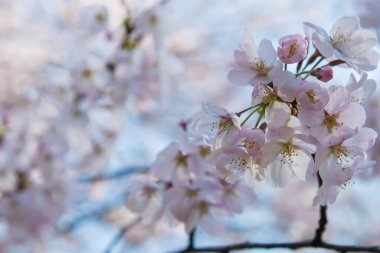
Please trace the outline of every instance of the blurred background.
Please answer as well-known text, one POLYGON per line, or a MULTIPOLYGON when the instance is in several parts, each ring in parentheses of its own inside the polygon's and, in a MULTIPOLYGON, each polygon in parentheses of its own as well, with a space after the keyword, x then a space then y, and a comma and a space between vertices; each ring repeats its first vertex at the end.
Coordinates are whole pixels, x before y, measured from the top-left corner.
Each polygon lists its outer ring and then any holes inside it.
MULTIPOLYGON (((252 87, 231 85, 226 78, 235 50, 246 31, 250 32, 257 42, 264 38, 270 39, 276 48, 279 38, 286 35, 303 32, 303 22, 311 22, 328 30, 340 16, 361 16, 363 26, 376 30, 380 28, 379 1, 375 1, 244 0, 166 0, 162 1, 138 0, 0 0, 0 102, 1 106, 0 145, 1 200, 0 207, 0 252, 19 253, 27 252, 104 253, 121 228, 132 221, 135 216, 124 207, 125 194, 130 174, 147 168, 154 161, 156 154, 180 134, 179 122, 193 118, 201 109, 201 103, 208 101, 236 112, 250 105, 252 87), (14 190, 21 192, 18 196, 6 196, 14 190), (134 31, 128 31, 131 20, 135 23, 134 31)), ((301 240, 312 237, 318 221, 318 207, 312 207, 312 200, 317 188, 316 183, 295 181, 280 190, 265 183, 256 188, 257 199, 244 213, 219 221, 225 224, 227 230, 211 235, 197 229, 196 246, 221 245, 249 240, 256 242, 279 242, 301 240)), ((376 166, 372 172, 355 178, 341 191, 336 203, 329 207, 329 221, 325 237, 329 242, 364 245, 380 244, 380 199, 377 194, 380 190, 379 170, 376 166)), ((113 253, 130 252, 155 253, 176 251, 186 246, 187 237, 182 226, 157 223, 151 226, 137 225, 127 232, 113 249, 113 253)), ((368 109, 368 125, 378 130, 379 96, 375 95, 366 105, 368 109)), ((337 68, 333 85, 347 83, 351 69, 337 68)), ((380 162, 380 145, 376 143, 372 157, 380 162)), ((380 82, 380 71, 369 72, 369 77, 380 82)), ((305 249, 298 252, 327 252, 319 249, 305 249)), ((247 250, 243 252, 265 252, 268 250, 247 250)), ((290 252, 277 248, 274 252, 290 252)))

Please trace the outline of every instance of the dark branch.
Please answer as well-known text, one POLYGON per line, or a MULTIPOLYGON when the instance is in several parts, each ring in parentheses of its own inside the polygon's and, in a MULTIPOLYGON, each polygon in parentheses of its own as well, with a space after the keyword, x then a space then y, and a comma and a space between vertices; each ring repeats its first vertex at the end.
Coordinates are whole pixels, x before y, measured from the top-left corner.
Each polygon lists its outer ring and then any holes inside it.
POLYGON ((328 220, 327 219, 327 206, 320 206, 320 214, 319 225, 315 232, 315 236, 313 240, 313 242, 317 245, 322 242, 322 238, 324 231, 325 231, 328 220))
POLYGON ((189 237, 188 247, 187 250, 191 250, 195 248, 194 247, 195 233, 196 229, 195 228, 190 232, 189 237))
MULTIPOLYGON (((322 237, 325 230, 328 222, 327 217, 327 206, 322 206, 321 204, 320 209, 320 217, 317 230, 316 228, 315 235, 313 241, 314 244, 317 245, 323 242, 322 237)), ((323 182, 322 183, 322 179, 318 171, 317 175, 318 179, 318 186, 321 187, 323 182)))
POLYGON ((343 245, 339 245, 327 243, 322 242, 318 244, 314 244, 314 241, 303 241, 305 242, 282 243, 243 243, 220 247, 210 247, 198 248, 189 250, 187 249, 179 252, 181 253, 200 252, 216 252, 225 253, 233 250, 256 249, 271 249, 282 248, 290 249, 313 248, 317 248, 333 250, 337 252, 373 252, 380 253, 380 248, 373 246, 366 247, 343 245))

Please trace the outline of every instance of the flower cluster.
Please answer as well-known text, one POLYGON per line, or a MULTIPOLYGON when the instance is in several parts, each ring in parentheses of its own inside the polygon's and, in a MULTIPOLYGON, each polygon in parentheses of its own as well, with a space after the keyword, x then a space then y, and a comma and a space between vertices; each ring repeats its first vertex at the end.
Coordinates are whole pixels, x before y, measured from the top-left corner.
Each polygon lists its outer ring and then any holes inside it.
POLYGON ((323 28, 305 22, 305 35, 298 34, 285 36, 279 40, 277 52, 269 40, 262 40, 257 48, 253 39, 248 35, 234 53, 234 62, 227 78, 235 85, 252 85, 252 105, 239 112, 231 112, 208 103, 203 104, 203 113, 190 123, 183 125, 184 131, 180 141, 172 143, 159 154, 148 176, 141 177, 134 182, 127 199, 127 207, 134 211, 143 215, 147 221, 151 222, 168 215, 185 224, 186 231, 190 231, 198 224, 206 230, 210 229, 209 223, 216 214, 228 214, 241 212, 244 205, 254 201, 253 190, 256 182, 265 180, 276 187, 284 187, 292 177, 309 181, 320 181, 319 188, 313 202, 322 205, 332 204, 336 200, 339 188, 345 186, 355 174, 372 167, 375 162, 367 160, 367 152, 373 145, 377 136, 375 131, 364 126, 366 119, 366 112, 361 104, 373 93, 376 87, 374 80, 369 79, 364 71, 376 69, 378 54, 371 49, 376 42, 374 33, 361 29, 358 19, 351 17, 342 17, 334 24, 329 35, 323 28), (358 81, 353 73, 345 86, 333 84, 333 68, 342 65, 349 66, 362 75, 358 81), (312 45, 316 50, 310 53, 312 45))
MULTIPOLYGON (((90 5, 73 9, 75 15, 68 20, 63 18, 56 23, 65 24, 65 33, 61 36, 61 27, 55 39, 59 43, 75 44, 75 49, 61 51, 59 58, 54 54, 33 72, 33 83, 15 89, 12 84, 4 84, 3 94, 0 100, 1 107, 0 114, 0 209, 1 225, 5 228, 0 238, 0 244, 7 246, 15 242, 20 245, 41 239, 52 234, 58 220, 74 199, 74 191, 80 189, 76 177, 85 171, 93 173, 110 167, 109 163, 114 153, 114 144, 122 130, 123 112, 127 99, 138 92, 129 91, 141 83, 152 86, 152 82, 156 82, 156 69, 152 66, 150 71, 146 71, 147 65, 154 65, 154 60, 145 52, 151 49, 138 47, 144 36, 152 33, 154 25, 151 20, 157 7, 133 17, 129 16, 120 29, 109 30, 107 9, 101 5, 90 5)), ((152 97, 145 93, 146 98, 138 99, 142 103, 152 97)))

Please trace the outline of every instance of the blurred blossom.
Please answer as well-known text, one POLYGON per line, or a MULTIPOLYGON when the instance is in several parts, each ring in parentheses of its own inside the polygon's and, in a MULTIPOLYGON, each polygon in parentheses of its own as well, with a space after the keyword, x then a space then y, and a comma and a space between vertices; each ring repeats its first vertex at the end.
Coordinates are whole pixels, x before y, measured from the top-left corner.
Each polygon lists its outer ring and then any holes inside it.
MULTIPOLYGON (((108 244, 108 237, 92 230, 93 225, 104 233, 137 221, 122 237, 125 241, 122 250, 141 252, 161 252, 180 247, 185 235, 195 229, 203 235, 196 239, 208 243, 221 238, 233 242, 241 240, 271 240, 276 237, 305 239, 311 237, 314 229, 303 224, 317 224, 312 204, 332 204, 337 207, 353 205, 358 209, 363 195, 368 195, 364 186, 353 188, 353 180, 363 184, 374 181, 379 173, 379 147, 376 143, 379 109, 376 80, 365 72, 377 68, 378 54, 375 50, 376 38, 374 33, 360 27, 379 29, 378 2, 369 0, 361 3, 361 23, 357 18, 346 16, 337 20, 328 33, 316 24, 326 25, 336 19, 336 0, 329 4, 269 1, 265 2, 243 0, 235 1, 128 1, 60 0, 38 1, 5 0, 0 2, 1 85, 0 98, 0 252, 93 252, 108 244), (151 171, 137 172, 126 180, 123 173, 112 176, 115 169, 131 166, 132 173, 136 164, 151 167, 151 171), (316 190, 316 178, 319 172, 324 184, 316 190), (304 34, 299 32, 302 21, 307 21, 304 34), (350 67, 337 71, 336 64, 350 67), (350 76, 342 81, 339 71, 350 76), (77 227, 91 230, 75 231, 77 227), (359 77, 349 70, 361 73, 359 77)), ((362 233, 358 241, 364 243, 378 242, 378 228, 362 233)), ((342 234, 336 227, 328 227, 330 237, 334 238, 342 234)), ((339 225, 346 224, 338 217, 348 217, 346 213, 333 214, 339 225)), ((343 7, 339 14, 348 15, 343 7)))

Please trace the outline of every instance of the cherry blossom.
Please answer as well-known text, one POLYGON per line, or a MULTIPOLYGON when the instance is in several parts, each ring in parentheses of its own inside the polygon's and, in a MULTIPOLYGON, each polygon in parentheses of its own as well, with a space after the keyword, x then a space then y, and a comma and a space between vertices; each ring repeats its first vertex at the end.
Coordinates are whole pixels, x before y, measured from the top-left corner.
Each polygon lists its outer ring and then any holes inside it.
POLYGON ((317 69, 310 72, 311 75, 317 77, 317 79, 322 81, 325 82, 326 82, 330 81, 333 77, 333 70, 331 66, 324 66, 322 67, 317 69))
MULTIPOLYGON (((59 17, 53 22, 60 30, 49 34, 51 45, 42 44, 44 63, 28 72, 28 81, 15 88, 11 77, 4 86, 0 100, 0 217, 1 223, 0 252, 18 252, 18 245, 37 244, 42 240, 50 240, 60 228, 64 212, 81 209, 83 203, 92 205, 100 197, 111 202, 120 190, 123 218, 137 217, 142 227, 160 227, 164 222, 169 227, 191 234, 199 227, 209 233, 224 231, 223 219, 248 210, 261 210, 255 200, 267 198, 268 192, 261 192, 263 186, 287 187, 292 177, 295 185, 320 185, 312 204, 329 205, 336 201, 340 190, 362 173, 369 171, 375 164, 375 155, 369 155, 377 137, 377 132, 365 125, 368 98, 376 91, 376 81, 368 78, 366 71, 377 68, 378 53, 373 48, 376 42, 374 33, 361 29, 358 19, 344 16, 334 24, 329 34, 319 27, 306 22, 307 29, 312 30, 312 44, 308 43, 310 34, 291 34, 280 38, 277 53, 270 40, 263 38, 257 47, 251 35, 246 35, 233 57, 227 78, 210 68, 216 64, 203 55, 209 48, 199 50, 200 39, 208 36, 196 33, 195 27, 180 27, 181 32, 171 31, 161 24, 170 23, 170 8, 165 13, 162 7, 167 1, 161 1, 148 7, 136 2, 137 10, 125 1, 120 1, 124 4, 119 21, 105 6, 73 4, 62 10, 53 10, 59 17), (212 84, 208 76, 212 72, 224 80, 237 85, 248 85, 231 97, 231 92, 218 85, 216 92, 199 80, 212 84), (341 85, 333 68, 345 63, 361 74, 359 80, 352 73, 346 86, 341 85), (108 175, 108 169, 139 159, 147 163, 143 170, 132 170, 108 175), (193 115, 182 109, 185 103, 195 110, 194 104, 203 100, 216 100, 220 107, 208 102, 202 104, 203 112, 193 115), (134 136, 133 128, 150 128, 151 133, 134 136), (237 111, 226 109, 226 103, 237 107, 242 103, 248 103, 237 111), (126 155, 119 149, 132 148, 134 153, 126 155), (199 88, 197 96, 187 97, 187 93, 195 92, 199 88), (201 64, 193 64, 199 61, 208 63, 208 69, 201 64), (160 129, 165 129, 166 137, 160 136, 160 129), (171 108, 176 109, 177 116, 173 117, 171 108), (16 250, 8 249, 8 245, 16 245, 16 250), (145 155, 134 157, 136 151, 145 155), (228 96, 238 101, 227 101, 228 96)), ((119 212, 113 204, 109 209, 93 212, 105 216, 102 222, 110 223, 111 217, 119 212)), ((45 39, 45 35, 30 22, 29 30, 45 39)), ((286 201, 287 189, 276 191, 286 201)), ((23 75, 24 70, 20 68, 17 73, 13 78, 23 75)), ((37 56, 31 55, 32 61, 40 62, 37 56)), ((119 225, 123 222, 117 216, 115 224, 119 225)), ((122 239, 126 231, 124 227, 119 235, 122 239)), ((369 123, 378 115, 372 113, 369 123)), ((74 228, 75 224, 66 228, 64 232, 74 228)), ((190 245, 188 250, 200 250, 190 245)), ((27 17, 28 22, 38 17, 27 17)), ((229 63, 220 61, 224 67, 229 63)), ((33 246, 28 251, 37 251, 33 246)), ((18 15, 18 9, 11 14, 18 15)))
POLYGON ((304 38, 300 35, 296 34, 294 35, 290 35, 283 37, 278 41, 280 45, 277 50, 277 54, 281 61, 287 64, 290 64, 299 62, 306 58, 308 51, 309 41, 304 38))
POLYGON ((327 104, 322 111, 299 110, 299 118, 303 124, 310 128, 311 135, 317 138, 321 144, 329 146, 337 140, 340 140, 353 132, 355 128, 364 126, 366 116, 364 108, 360 105, 351 101, 351 96, 349 91, 340 85, 339 87, 332 87, 329 93, 330 98, 327 104), (354 117, 351 115, 357 115, 354 117))
POLYGON ((376 68, 379 57, 378 53, 372 49, 376 42, 376 34, 370 31, 361 29, 359 19, 355 17, 343 17, 338 19, 332 27, 329 34, 322 28, 307 22, 304 24, 313 30, 312 40, 315 46, 324 57, 334 60, 338 59, 343 61, 358 71, 369 71, 376 68))
POLYGON ((354 102, 361 103, 369 98, 375 93, 376 89, 376 81, 372 79, 368 79, 368 74, 364 72, 363 72, 359 80, 357 81, 354 75, 355 74, 351 74, 348 82, 346 86, 346 87, 351 93, 351 101, 354 102))
POLYGON ((285 126, 272 130, 276 133, 271 133, 271 139, 264 145, 261 165, 266 168, 267 174, 270 180, 273 185, 281 187, 285 186, 290 178, 293 174, 304 181, 307 177, 308 171, 313 170, 314 162, 311 156, 316 150, 316 147, 312 144, 306 142, 300 138, 302 136, 297 136, 292 128, 285 126))
POLYGON ((224 144, 233 142, 238 135, 241 128, 240 122, 240 118, 234 113, 229 112, 223 108, 215 106, 209 103, 204 103, 203 108, 204 114, 199 117, 196 122, 194 126, 194 130, 201 133, 205 134, 210 133, 214 141, 214 145, 219 145, 219 141, 224 144))
POLYGON ((318 194, 318 196, 313 203, 319 202, 322 204, 330 203, 334 202, 337 195, 331 195, 326 193, 333 191, 334 187, 342 185, 352 178, 353 174, 357 171, 367 169, 374 165, 373 162, 365 161, 367 157, 365 152, 369 150, 374 144, 378 134, 373 130, 369 128, 361 128, 360 130, 356 130, 356 133, 352 136, 346 138, 341 142, 336 143, 328 148, 320 148, 316 154, 316 170, 318 170, 323 182, 322 189, 318 194))
POLYGON ((141 216, 142 216, 144 222, 148 224, 156 221, 162 216, 164 211, 163 198, 162 193, 163 195, 164 185, 160 184, 158 181, 153 178, 135 178, 131 183, 128 188, 127 198, 126 203, 127 208, 141 216))
POLYGON ((185 149, 181 149, 178 143, 173 142, 162 151, 158 154, 157 159, 152 166, 153 171, 155 176, 159 179, 166 181, 174 180, 185 181, 189 180, 199 173, 201 163, 200 159, 202 159, 198 153, 190 152, 185 149))
POLYGON ((297 99, 300 105, 301 110, 314 110, 318 111, 323 109, 327 104, 329 100, 328 90, 322 87, 317 83, 304 81, 301 85, 299 93, 297 96, 297 99))
POLYGON ((277 126, 282 125, 289 120, 291 113, 291 109, 288 102, 292 102, 294 100, 301 83, 300 79, 296 77, 288 71, 281 71, 283 72, 278 72, 276 77, 273 82, 273 88, 261 84, 255 85, 253 90, 252 97, 252 104, 255 105, 263 104, 265 111, 265 119, 268 124, 277 125, 277 126))
POLYGON ((259 84, 266 84, 272 81, 277 71, 281 70, 281 66, 280 61, 277 60, 277 56, 274 48, 272 44, 269 40, 262 40, 257 48, 256 45, 252 37, 248 34, 246 34, 244 39, 240 46, 240 50, 236 50, 234 53, 235 61, 233 65, 233 70, 229 71, 228 78, 233 84, 241 85, 252 84, 250 85, 259 84))

